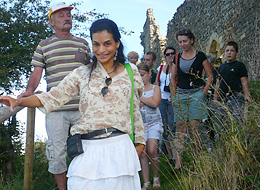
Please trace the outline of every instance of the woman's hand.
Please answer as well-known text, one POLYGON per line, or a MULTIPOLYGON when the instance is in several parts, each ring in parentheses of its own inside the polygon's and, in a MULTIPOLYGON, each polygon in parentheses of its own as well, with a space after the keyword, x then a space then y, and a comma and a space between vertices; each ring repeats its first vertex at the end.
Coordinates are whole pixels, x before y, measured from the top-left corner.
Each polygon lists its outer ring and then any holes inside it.
POLYGON ((204 88, 202 92, 206 97, 207 94, 207 90, 204 88))
POLYGON ((144 106, 145 104, 144 103, 140 101, 140 108, 144 106))
POLYGON ((140 157, 145 148, 145 145, 143 144, 138 144, 136 147, 136 152, 137 150, 138 157, 140 157))
POLYGON ((2 96, 4 97, 0 97, 0 103, 4 104, 5 105, 10 107, 10 111, 12 112, 14 111, 14 107, 18 106, 19 104, 17 99, 12 98, 9 96, 2 96))
POLYGON ((251 103, 252 103, 252 98, 251 100, 250 96, 245 96, 245 101, 251 103))

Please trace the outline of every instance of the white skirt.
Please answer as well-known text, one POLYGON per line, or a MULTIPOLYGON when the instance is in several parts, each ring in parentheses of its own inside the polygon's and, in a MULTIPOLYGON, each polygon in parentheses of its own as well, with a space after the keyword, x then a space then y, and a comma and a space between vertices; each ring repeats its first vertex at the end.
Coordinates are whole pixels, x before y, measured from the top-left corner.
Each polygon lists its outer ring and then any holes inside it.
POLYGON ((83 147, 84 153, 74 158, 71 163, 69 167, 67 176, 68 178, 68 190, 80 190, 84 189, 97 190, 129 190, 140 190, 141 188, 139 175, 138 173, 141 169, 139 159, 137 153, 133 144, 128 134, 126 134, 100 140, 82 140, 83 147))

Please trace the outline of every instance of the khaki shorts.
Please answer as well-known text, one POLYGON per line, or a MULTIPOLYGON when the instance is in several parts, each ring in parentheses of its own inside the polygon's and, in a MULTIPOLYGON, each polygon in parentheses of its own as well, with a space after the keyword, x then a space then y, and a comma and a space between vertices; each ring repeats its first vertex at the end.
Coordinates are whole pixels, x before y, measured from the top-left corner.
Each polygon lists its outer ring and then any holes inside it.
POLYGON ((200 90, 196 92, 184 94, 182 93, 176 93, 176 98, 174 95, 172 99, 172 100, 174 111, 174 120, 175 122, 180 121, 187 121, 196 119, 197 120, 202 120, 207 118, 207 114, 206 103, 205 98, 207 97, 202 93, 203 89, 200 90))
POLYGON ((46 152, 47 158, 49 161, 49 167, 48 171, 53 174, 59 174, 63 173, 68 170, 67 169, 66 159, 67 155, 66 148, 66 142, 69 132, 70 127, 76 124, 80 121, 80 116, 79 111, 61 111, 57 112, 52 112, 46 115, 46 130, 48 138, 48 139, 46 143, 46 152))

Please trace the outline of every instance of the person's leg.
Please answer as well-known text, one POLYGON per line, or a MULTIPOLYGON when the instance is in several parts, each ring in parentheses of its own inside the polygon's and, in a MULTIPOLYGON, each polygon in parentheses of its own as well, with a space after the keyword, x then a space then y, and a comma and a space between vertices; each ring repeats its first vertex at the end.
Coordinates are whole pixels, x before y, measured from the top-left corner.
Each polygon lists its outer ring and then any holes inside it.
POLYGON ((60 174, 53 174, 54 177, 58 188, 60 190, 65 190, 67 189, 67 185, 65 184, 67 184, 66 180, 67 180, 66 176, 67 172, 64 172, 60 174))
POLYGON ((233 95, 228 97, 227 100, 227 105, 229 108, 232 115, 237 122, 241 122, 244 114, 242 113, 244 112, 243 107, 245 100, 244 102, 244 98, 242 94, 241 93, 237 93, 233 95))
POLYGON ((200 150, 202 144, 200 135, 199 130, 199 126, 200 122, 208 117, 207 110, 206 96, 202 93, 202 89, 198 91, 193 93, 190 93, 189 102, 189 111, 188 128, 190 136, 191 144, 194 145, 195 150, 200 150))
POLYGON ((181 156, 182 154, 185 141, 185 136, 187 128, 186 122, 178 121, 176 123, 177 130, 176 135, 175 145, 177 154, 176 157, 175 165, 175 169, 179 169, 181 167, 182 161, 181 156))
MULTIPOLYGON (((151 161, 151 169, 152 167, 153 175, 154 179, 158 179, 159 175, 159 165, 158 148, 158 139, 156 139, 150 138, 149 140, 148 138, 147 147, 147 152, 151 161)), ((155 180, 153 183, 153 187, 155 187, 159 188, 160 186, 160 182, 159 180, 155 180)))
POLYGON ((175 145, 176 141, 175 143, 175 136, 174 139, 171 140, 170 145, 171 149, 171 153, 172 157, 170 158, 172 158, 171 162, 174 163, 176 159, 177 155, 177 153, 175 145))
POLYGON ((174 123, 174 112, 173 107, 171 103, 172 102, 168 102, 167 107, 167 114, 168 112, 167 118, 167 122, 170 129, 169 135, 168 140, 169 138, 169 151, 172 153, 170 153, 172 161, 176 159, 176 149, 174 143, 175 143, 174 141, 175 137, 176 127, 174 123))
POLYGON ((215 134, 216 132, 214 128, 214 121, 213 117, 214 119, 214 114, 216 114, 215 111, 216 113, 215 109, 216 110, 213 105, 213 102, 210 102, 208 105, 209 109, 208 107, 208 120, 207 122, 209 130, 209 137, 213 144, 215 143, 215 134))
POLYGON ((156 139, 148 139, 147 144, 147 152, 151 161, 151 165, 153 173, 154 178, 159 176, 159 165, 158 148, 158 140, 156 139))
POLYGON ((189 128, 189 132, 190 136, 191 144, 195 146, 193 147, 195 151, 197 151, 201 150, 201 140, 199 130, 199 126, 200 122, 197 120, 190 120, 188 124, 189 128))
POLYGON ((172 135, 173 137, 176 131, 176 127, 174 123, 174 113, 173 106, 171 102, 167 102, 167 109, 166 107, 167 113, 167 124, 169 127, 171 137, 172 135))
MULTIPOLYGON (((65 146, 64 146, 66 157, 67 155, 66 147, 67 145, 67 140, 68 136, 70 133, 70 128, 74 125, 78 123, 79 123, 80 119, 80 115, 79 111, 66 111, 64 117, 64 122, 63 135, 66 137, 64 138, 65 146), (65 135, 66 134, 68 135, 65 135)), ((60 190, 66 189, 67 185, 67 176, 66 178, 67 170, 66 172, 59 174, 53 174, 56 182, 59 189, 60 190)), ((66 162, 66 159, 65 160, 66 162)))
POLYGON ((49 161, 49 167, 48 171, 53 174, 59 190, 66 190, 66 180, 66 170, 67 172, 66 157, 67 155, 65 147, 66 147, 66 140, 67 140, 70 123, 67 116, 66 117, 66 112, 62 111, 63 112, 52 112, 46 116, 46 129, 48 137, 47 145, 46 150, 47 158, 49 161))
POLYGON ((181 157, 183 152, 183 149, 185 141, 185 137, 187 130, 187 124, 189 108, 189 98, 188 94, 175 93, 177 94, 172 99, 172 103, 174 110, 174 120, 176 125, 176 129, 175 138, 173 142, 176 151, 175 170, 177 170, 181 168, 182 161, 181 157))
POLYGON ((172 151, 171 152, 171 147, 170 140, 165 139, 164 142, 167 152, 169 156, 169 158, 173 158, 172 151))
POLYGON ((212 95, 210 94, 209 93, 206 97, 206 106, 208 107, 206 107, 208 115, 207 119, 204 121, 203 122, 203 126, 207 128, 209 136, 209 138, 214 145, 215 139, 215 131, 213 125, 214 111, 215 109, 212 95))
POLYGON ((159 107, 162 118, 163 123, 163 127, 164 131, 163 130, 162 145, 161 143, 160 148, 165 154, 169 154, 169 157, 172 158, 171 152, 170 149, 170 143, 168 139, 169 133, 168 119, 168 115, 167 104, 168 100, 162 99, 160 104, 159 107))
POLYGON ((148 142, 146 140, 146 148, 143 152, 140 157, 140 161, 142 170, 141 173, 142 171, 142 175, 144 183, 143 189, 147 188, 146 187, 146 186, 150 186, 149 175, 149 161, 148 156, 146 151, 147 149, 148 142))

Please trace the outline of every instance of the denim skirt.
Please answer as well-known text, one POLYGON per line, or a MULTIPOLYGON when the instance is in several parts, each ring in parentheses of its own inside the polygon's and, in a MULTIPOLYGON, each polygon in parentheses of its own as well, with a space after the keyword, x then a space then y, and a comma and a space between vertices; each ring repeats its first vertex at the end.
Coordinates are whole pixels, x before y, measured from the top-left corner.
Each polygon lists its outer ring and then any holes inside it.
POLYGON ((175 96, 172 97, 172 101, 174 110, 174 120, 175 122, 180 121, 187 121, 196 119, 197 120, 202 120, 207 118, 207 111, 206 107, 207 105, 205 100, 206 96, 202 93, 203 89, 200 90, 195 92, 187 93, 179 93, 177 92, 175 96))

